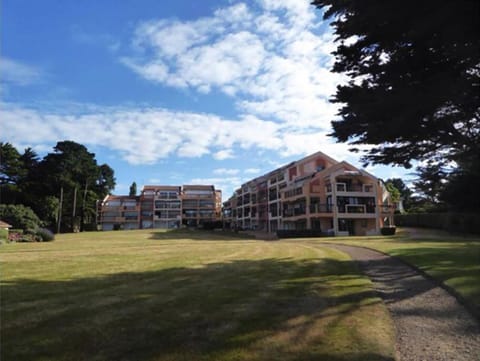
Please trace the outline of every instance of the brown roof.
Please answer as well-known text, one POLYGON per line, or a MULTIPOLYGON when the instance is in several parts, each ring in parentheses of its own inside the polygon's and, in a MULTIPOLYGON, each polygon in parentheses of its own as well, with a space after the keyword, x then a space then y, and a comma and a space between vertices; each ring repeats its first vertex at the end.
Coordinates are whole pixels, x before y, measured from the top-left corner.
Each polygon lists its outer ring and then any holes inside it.
POLYGON ((10 228, 13 226, 9 224, 0 220, 0 228, 10 228))

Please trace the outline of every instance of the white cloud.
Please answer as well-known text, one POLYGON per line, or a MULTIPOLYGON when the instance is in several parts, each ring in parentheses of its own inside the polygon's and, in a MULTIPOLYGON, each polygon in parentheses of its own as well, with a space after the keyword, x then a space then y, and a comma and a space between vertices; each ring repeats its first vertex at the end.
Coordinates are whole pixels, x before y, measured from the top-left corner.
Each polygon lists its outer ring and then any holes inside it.
POLYGON ((17 104, 1 103, 0 116, 3 126, 1 138, 12 143, 19 148, 27 146, 48 149, 59 140, 68 139, 87 145, 102 146, 118 152, 123 159, 132 164, 153 164, 172 155, 187 158, 192 158, 210 155, 213 159, 222 160, 241 156, 248 150, 275 152, 278 156, 285 157, 302 155, 320 150, 338 159, 345 159, 349 154, 346 146, 342 144, 333 144, 331 138, 327 137, 325 132, 314 129, 296 130, 284 125, 252 116, 246 116, 238 120, 225 119, 212 114, 172 111, 161 108, 137 108, 91 107, 88 112, 56 113, 23 107, 17 104))
POLYGON ((231 149, 222 149, 224 150, 217 151, 217 152, 213 154, 214 159, 218 160, 222 160, 234 158, 233 150, 231 149))
POLYGON ((238 169, 232 169, 222 168, 218 168, 213 170, 213 174, 220 175, 236 175, 241 171, 238 169))
POLYGON ((337 107, 326 100, 335 93, 336 85, 343 80, 342 76, 329 72, 333 59, 330 54, 334 47, 332 33, 317 34, 318 20, 315 7, 311 6, 308 1, 290 0, 279 1, 269 0, 259 0, 249 6, 242 3, 219 9, 212 16, 190 21, 170 20, 166 19, 144 22, 136 28, 133 43, 137 52, 130 57, 123 58, 122 62, 145 79, 169 86, 180 88, 188 87, 202 93, 209 93, 214 88, 233 98, 239 110, 248 115, 260 116, 299 128, 310 127, 328 129, 337 112, 337 107))
POLYGON ((244 173, 247 174, 256 174, 260 173, 261 169, 257 168, 248 168, 244 170, 244 173))
POLYGON ((36 67, 29 65, 23 63, 9 58, 2 57, 0 60, 0 77, 2 82, 22 86, 30 85, 41 81, 44 76, 43 71, 36 67))
MULTIPOLYGON (((308 1, 288 0, 283 1, 257 0, 257 3, 240 3, 219 9, 210 16, 190 21, 165 19, 144 22, 138 25, 132 37, 131 53, 119 59, 123 64, 143 78, 156 83, 177 88, 187 88, 201 93, 222 92, 232 99, 239 113, 233 120, 215 114, 175 111, 162 108, 81 106, 66 109, 62 113, 31 109, 22 106, 5 103, 0 110, 2 122, 7 125, 1 136, 18 146, 31 145, 38 147, 49 145, 61 139, 70 139, 88 145, 100 145, 115 151, 130 164, 153 164, 172 155, 187 158, 211 156, 214 160, 243 159, 242 154, 252 149, 259 153, 266 151, 282 157, 300 156, 320 150, 338 159, 346 159, 349 154, 345 145, 335 143, 325 135, 330 131, 330 123, 338 109, 327 100, 335 91, 335 87, 342 79, 328 70, 332 63, 333 38, 331 33, 317 34, 318 22, 314 8, 308 1)), ((244 174, 256 174, 251 168, 244 174)))

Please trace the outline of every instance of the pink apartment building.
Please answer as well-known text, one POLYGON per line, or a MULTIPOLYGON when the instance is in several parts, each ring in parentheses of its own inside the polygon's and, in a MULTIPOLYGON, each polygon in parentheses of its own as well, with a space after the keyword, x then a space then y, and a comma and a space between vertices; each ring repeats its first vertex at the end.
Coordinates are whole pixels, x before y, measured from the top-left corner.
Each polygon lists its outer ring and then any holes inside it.
POLYGON ((221 219, 221 190, 216 190, 213 185, 188 185, 180 186, 148 185, 143 187, 140 196, 122 196, 108 195, 103 201, 98 202, 97 221, 102 230, 127 229, 172 228, 178 228, 183 225, 196 227, 208 222, 214 222, 221 219))
POLYGON ((363 170, 357 168, 346 162, 339 162, 320 152, 311 155, 244 183, 224 205, 224 223, 232 228, 259 230, 273 233, 279 230, 315 230, 334 235, 370 235, 379 234, 382 227, 393 225, 394 206, 382 180, 363 170))

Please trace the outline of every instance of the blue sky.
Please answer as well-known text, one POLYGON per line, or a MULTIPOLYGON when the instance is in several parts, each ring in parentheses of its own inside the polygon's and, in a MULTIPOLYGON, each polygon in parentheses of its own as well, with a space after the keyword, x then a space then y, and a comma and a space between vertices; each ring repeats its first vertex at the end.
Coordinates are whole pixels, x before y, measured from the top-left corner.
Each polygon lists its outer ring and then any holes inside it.
MULTIPOLYGON (((114 169, 117 181, 116 194, 126 193, 133 180, 140 187, 146 184, 213 184, 223 190, 225 199, 243 182, 291 161, 320 150, 338 160, 346 160, 359 167, 359 154, 348 153, 348 145, 338 144, 327 135, 337 110, 328 100, 335 91, 336 85, 346 80, 343 76, 329 72, 333 59, 329 53, 335 49, 330 27, 322 21, 320 12, 303 0, 200 1, 116 0, 3 0, 1 4, 0 111, 1 127, 0 140, 14 144, 20 150, 30 146, 43 156, 60 140, 71 140, 84 144, 100 163, 107 163, 114 169)), ((401 168, 375 166, 366 169, 381 178, 402 177, 406 172, 401 168)))

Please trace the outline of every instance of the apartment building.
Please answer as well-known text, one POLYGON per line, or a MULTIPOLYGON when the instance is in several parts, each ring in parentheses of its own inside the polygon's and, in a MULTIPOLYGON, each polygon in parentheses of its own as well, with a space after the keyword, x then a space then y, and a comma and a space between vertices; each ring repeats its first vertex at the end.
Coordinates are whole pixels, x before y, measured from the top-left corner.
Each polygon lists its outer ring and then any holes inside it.
POLYGON ((148 185, 143 187, 140 196, 135 197, 108 195, 103 201, 98 202, 97 221, 102 230, 127 229, 172 228, 178 228, 182 225, 196 227, 208 222, 214 222, 221 219, 221 190, 216 190, 213 185, 190 185, 178 186, 148 185))
POLYGON ((124 229, 138 229, 139 215, 139 197, 109 195, 101 202, 97 202, 97 224, 101 225, 103 230, 124 229))
POLYGON ((224 223, 233 228, 260 230, 273 233, 279 230, 316 230, 335 235, 371 235, 379 233, 381 227, 393 224, 394 206, 382 181, 371 174, 346 162, 339 162, 320 152, 311 155, 244 183, 224 205, 224 223))

